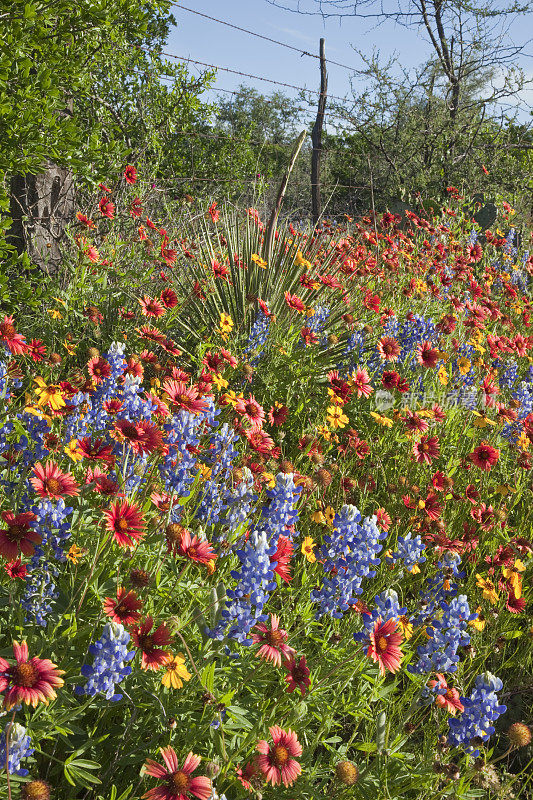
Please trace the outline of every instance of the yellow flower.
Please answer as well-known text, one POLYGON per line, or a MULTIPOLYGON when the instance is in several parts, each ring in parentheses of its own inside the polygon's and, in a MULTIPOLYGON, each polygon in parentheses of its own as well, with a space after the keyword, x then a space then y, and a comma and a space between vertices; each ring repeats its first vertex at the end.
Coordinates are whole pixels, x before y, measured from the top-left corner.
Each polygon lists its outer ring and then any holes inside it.
POLYGON ((207 480, 211 477, 212 469, 205 464, 200 463, 199 465, 199 469, 201 476, 202 480, 207 480))
POLYGON ((408 616, 403 615, 398 618, 398 622, 400 629, 403 634, 405 639, 407 640, 411 638, 413 634, 413 625, 409 621, 408 616))
POLYGON ((390 428, 393 424, 393 420, 387 417, 381 415, 375 412, 370 412, 370 414, 376 422, 382 425, 390 428))
POLYGON ((63 346, 67 351, 68 352, 70 356, 71 355, 75 354, 77 348, 76 345, 72 344, 66 340, 63 342, 63 346))
POLYGON ((78 462, 83 459, 83 454, 78 448, 78 439, 72 439, 68 445, 64 449, 64 451, 73 461, 78 462))
POLYGON ((258 254, 254 253, 251 257, 252 262, 253 262, 258 266, 264 269, 265 269, 267 265, 267 261, 261 258, 258 254))
POLYGON ((472 412, 476 418, 473 423, 475 428, 484 428, 488 425, 495 426, 498 424, 485 415, 473 410, 472 412))
POLYGON ((35 390, 39 397, 37 401, 38 406, 49 405, 52 410, 58 410, 66 405, 63 395, 59 386, 57 385, 47 385, 43 379, 39 377, 34 379, 37 386, 36 390, 35 390))
POLYGON ((241 394, 238 395, 232 390, 221 395, 221 399, 226 403, 231 405, 235 407, 237 400, 243 395, 241 394))
POLYGON ((476 575, 477 580, 476 585, 483 590, 483 597, 488 600, 492 604, 497 604, 499 597, 498 592, 497 592, 493 582, 489 579, 484 579, 481 575, 477 574, 476 575))
POLYGON ((331 428, 335 429, 340 428, 344 428, 348 424, 349 420, 347 416, 343 412, 341 407, 332 405, 327 408, 327 421, 331 428))
POLYGON ((208 561, 206 565, 208 574, 211 575, 213 574, 216 568, 216 563, 214 559, 212 559, 208 561))
POLYGON ((305 556, 308 562, 313 563, 316 561, 316 557, 314 553, 314 549, 315 543, 312 537, 308 536, 304 538, 301 547, 301 551, 305 556))
POLYGON ((331 527, 333 523, 336 513, 332 506, 327 506, 324 511, 324 515, 325 519, 327 525, 331 527))
POLYGON ((80 548, 74 543, 70 548, 65 557, 70 561, 75 564, 85 555, 89 552, 84 548, 80 548))
POLYGON ((448 374, 444 366, 445 365, 441 365, 437 373, 439 380, 442 385, 447 385, 449 380, 448 374))
POLYGON ((482 613, 481 606, 478 606, 475 613, 478 615, 475 619, 468 622, 469 625, 475 628, 479 631, 483 631, 486 625, 486 621, 482 613))
POLYGON ((321 509, 316 509, 311 515, 311 520, 316 523, 321 524, 325 523, 326 521, 323 513, 321 509))
POLYGON ((177 656, 171 655, 167 656, 162 663, 164 671, 161 681, 166 688, 179 689, 183 687, 183 681, 189 681, 192 676, 185 666, 185 659, 180 652, 177 656))
POLYGON ((225 334, 230 333, 234 325, 232 318, 227 314, 221 312, 220 314, 219 329, 221 333, 225 334))
POLYGON ((47 309, 47 313, 49 313, 52 319, 58 319, 60 320, 64 318, 58 309, 47 309))
POLYGON ((219 390, 223 388, 227 388, 228 384, 228 381, 223 378, 219 373, 214 373, 213 378, 213 383, 216 385, 219 390))
POLYGON ((465 357, 460 357, 457 361, 457 366, 461 375, 467 375, 471 368, 471 363, 469 359, 465 357))
POLYGON ((527 451, 530 444, 530 440, 525 432, 526 431, 522 431, 519 436, 517 442, 517 443, 521 450, 526 451, 527 451))
POLYGON ((275 476, 271 473, 267 472, 263 472, 261 477, 267 487, 270 489, 274 488, 276 485, 276 480, 275 476))
POLYGON ((325 426, 318 426, 317 429, 317 433, 325 439, 330 440, 332 436, 332 432, 325 426))
POLYGON ((305 312, 305 316, 310 317, 314 316, 315 312, 314 308, 311 307, 307 307, 305 312))

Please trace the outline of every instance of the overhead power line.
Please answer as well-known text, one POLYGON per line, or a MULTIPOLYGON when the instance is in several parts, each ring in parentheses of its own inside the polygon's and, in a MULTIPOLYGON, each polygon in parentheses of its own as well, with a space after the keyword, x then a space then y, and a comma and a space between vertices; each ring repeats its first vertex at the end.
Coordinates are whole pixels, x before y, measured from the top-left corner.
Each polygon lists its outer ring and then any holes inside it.
MULTIPOLYGON (((319 55, 310 52, 299 48, 284 42, 279 41, 272 38, 248 29, 243 28, 227 21, 221 20, 199 11, 186 7, 179 3, 171 3, 172 6, 218 23, 239 31, 269 42, 286 48, 298 53, 303 56, 320 59, 319 55)), ((352 72, 359 72, 355 68, 327 58, 327 63, 344 68, 352 72)))

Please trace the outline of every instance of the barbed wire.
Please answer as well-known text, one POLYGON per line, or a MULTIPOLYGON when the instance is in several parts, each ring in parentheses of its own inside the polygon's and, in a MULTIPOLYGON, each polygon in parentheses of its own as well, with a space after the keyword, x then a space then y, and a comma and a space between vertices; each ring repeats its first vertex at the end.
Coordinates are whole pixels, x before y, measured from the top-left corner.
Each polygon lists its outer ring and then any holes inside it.
MULTIPOLYGON (((320 60, 320 56, 281 41, 272 38, 248 29, 243 28, 227 21, 221 20, 199 11, 186 7, 179 3, 170 3, 171 6, 205 18, 231 28, 277 45, 281 46, 296 52, 302 55, 320 60)), ((354 68, 327 58, 326 62, 330 64, 344 68, 355 73, 359 71, 354 68)))
MULTIPOLYGON (((138 46, 143 51, 149 53, 153 53, 184 62, 197 64, 211 69, 220 70, 243 77, 249 78, 292 89, 317 95, 321 94, 320 90, 315 90, 275 80, 267 77, 254 75, 230 68, 201 61, 188 57, 186 57, 160 50, 154 50, 138 46)), ((343 102, 347 99, 334 95, 328 94, 328 98, 343 102)))

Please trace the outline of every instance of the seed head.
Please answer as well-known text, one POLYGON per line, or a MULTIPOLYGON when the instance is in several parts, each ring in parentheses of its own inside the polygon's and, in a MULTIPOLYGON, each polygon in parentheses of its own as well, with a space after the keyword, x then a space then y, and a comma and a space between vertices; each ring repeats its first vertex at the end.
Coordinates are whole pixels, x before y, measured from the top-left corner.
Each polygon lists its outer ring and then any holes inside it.
POLYGON ((507 731, 507 735, 512 745, 517 748, 526 746, 532 742, 532 734, 530 728, 525 723, 517 722, 511 725, 507 731))
POLYGON ((339 761, 335 767, 335 776, 340 783, 346 786, 352 786, 357 782, 359 775, 359 770, 351 761, 339 761))

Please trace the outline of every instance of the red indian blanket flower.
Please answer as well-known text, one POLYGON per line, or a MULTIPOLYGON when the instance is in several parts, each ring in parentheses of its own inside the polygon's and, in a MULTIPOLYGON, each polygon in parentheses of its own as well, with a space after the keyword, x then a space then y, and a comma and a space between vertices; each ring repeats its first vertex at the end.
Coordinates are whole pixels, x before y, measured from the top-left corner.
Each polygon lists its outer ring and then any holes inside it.
POLYGON ((169 532, 167 530, 167 542, 168 552, 172 552, 185 557, 192 561, 206 565, 217 558, 217 554, 212 549, 211 543, 206 540, 202 540, 196 535, 191 536, 190 532, 186 529, 182 529, 179 533, 179 538, 177 542, 171 540, 169 532))
POLYGON ((398 671, 403 655, 400 646, 402 639, 402 635, 395 619, 390 619, 384 622, 379 617, 375 623, 373 630, 369 633, 370 644, 367 651, 367 656, 379 664, 380 671, 383 676, 387 670, 394 673, 398 671))
POLYGON ((27 574, 27 566, 23 564, 20 558, 9 562, 8 562, 3 566, 6 572, 11 579, 18 578, 24 580, 27 574))
POLYGON ((275 553, 270 556, 270 560, 271 564, 275 562, 276 564, 274 572, 279 575, 284 581, 289 582, 292 580, 291 569, 291 560, 294 550, 294 546, 292 542, 287 536, 280 535, 278 539, 277 546, 275 553))
POLYGON ((270 630, 265 623, 260 623, 255 626, 255 630, 259 633, 252 633, 252 639, 254 644, 262 644, 256 655, 265 660, 270 661, 276 666, 280 666, 282 662, 282 657, 288 659, 295 655, 294 649, 287 645, 288 633, 284 630, 279 628, 279 617, 274 614, 270 614, 270 630))
POLYGON ((274 743, 270 744, 263 739, 258 742, 256 748, 259 753, 257 760, 257 765, 260 771, 264 774, 267 781, 274 785, 279 785, 282 781, 285 786, 291 786, 301 773, 301 765, 294 759, 302 755, 302 746, 298 741, 296 733, 291 730, 285 731, 278 726, 273 726, 268 729, 274 743))
POLYGON ((435 367, 440 357, 440 352, 438 349, 431 346, 431 342, 427 341, 417 347, 417 362, 428 369, 435 367))
POLYGON ((148 758, 145 767, 146 774, 164 781, 164 783, 147 791, 143 796, 143 800, 187 800, 191 797, 195 797, 201 800, 207 800, 212 796, 211 782, 209 778, 204 776, 191 777, 192 773, 198 768, 201 760, 199 756, 189 752, 181 769, 175 752, 172 747, 161 748, 161 753, 165 767, 148 758))
POLYGON ((192 413, 197 414, 207 409, 207 403, 199 397, 199 391, 194 387, 189 387, 182 381, 178 381, 171 379, 167 379, 163 385, 163 389, 168 397, 168 399, 173 407, 178 409, 182 408, 192 413))
POLYGON ((302 314, 305 310, 305 304, 297 295, 293 295, 286 291, 284 295, 286 304, 291 308, 302 314))
POLYGON ((437 687, 440 690, 444 691, 444 694, 437 694, 435 697, 435 704, 449 712, 453 717, 457 711, 462 712, 464 711, 464 707, 460 700, 460 696, 459 691, 455 688, 449 687, 443 674, 436 673, 437 680, 430 680, 428 684, 431 688, 437 687))
POLYGON ((422 436, 420 441, 415 443, 413 446, 413 452, 416 462, 430 464, 432 460, 439 456, 439 442, 438 437, 422 436))
POLYGON ((148 317, 162 317, 165 313, 165 306, 158 299, 154 299, 146 295, 145 295, 137 301, 141 306, 141 314, 148 317))
POLYGON ((151 633, 153 626, 153 617, 147 616, 145 620, 136 628, 132 632, 133 641, 136 647, 140 649, 142 653, 141 668, 145 670, 157 671, 164 661, 170 654, 169 652, 160 648, 164 647, 170 644, 172 639, 169 629, 165 623, 161 624, 151 633))
POLYGON ((285 679, 288 684, 287 690, 290 694, 298 687, 303 697, 305 695, 310 684, 310 672, 307 666, 305 656, 302 656, 299 662, 292 657, 284 662, 284 666, 287 672, 285 679))
POLYGON ((366 369, 358 367, 351 376, 351 383, 353 387, 357 392, 358 397, 364 396, 365 397, 369 397, 374 391, 370 383, 370 378, 366 369))
POLYGON ((13 355, 17 355, 25 353, 28 348, 28 346, 23 335, 16 332, 14 320, 13 316, 4 316, 3 322, 0 322, 0 341, 3 341, 13 355))
POLYGON ((122 439, 128 442, 132 449, 136 453, 150 453, 162 446, 162 440, 161 433, 155 425, 146 420, 142 420, 136 423, 123 419, 115 421, 115 429, 122 439))
POLYGON ((106 359, 101 356, 95 356, 89 360, 87 365, 88 371, 97 384, 101 383, 103 379, 109 377, 111 373, 111 365, 106 359))
POLYGON ((114 219, 115 206, 108 198, 104 197, 99 200, 99 208, 101 215, 110 219, 114 219))
POLYGON ((107 521, 106 526, 109 531, 113 533, 114 539, 121 547, 134 547, 142 538, 144 534, 144 520, 139 508, 136 504, 124 500, 115 502, 109 510, 103 511, 107 521))
POLYGON ((4 530, 0 530, 0 555, 7 559, 16 559, 20 553, 26 556, 32 555, 34 551, 35 545, 40 543, 42 536, 37 532, 30 528, 30 524, 36 519, 36 515, 31 512, 25 512, 15 515, 10 511, 3 511, 1 515, 3 520, 8 525, 4 530))
POLYGON ((55 688, 63 686, 64 681, 60 676, 65 673, 48 659, 42 659, 35 657, 29 660, 27 642, 20 643, 13 641, 13 649, 16 665, 11 665, 4 659, 0 657, 0 693, 6 692, 4 699, 4 707, 8 710, 22 702, 36 707, 40 701, 48 704, 49 700, 56 698, 55 688))
POLYGON ((129 591, 123 587, 117 588, 117 595, 116 600, 110 597, 106 597, 103 604, 104 613, 114 621, 127 627, 138 622, 140 618, 139 610, 142 606, 142 602, 134 591, 129 591))
POLYGON ((131 185, 135 183, 137 178, 137 172, 136 168, 132 165, 127 165, 124 171, 124 177, 127 183, 131 185))
POLYGON ((42 497, 56 498, 57 499, 66 496, 75 496, 78 492, 78 485, 70 473, 63 473, 55 463, 50 461, 44 466, 39 462, 36 463, 33 471, 34 477, 31 478, 31 482, 36 492, 42 497))
POLYGON ((388 336, 383 336, 378 342, 377 349, 381 359, 385 361, 396 361, 400 354, 400 346, 395 338, 388 336))
POLYGON ((93 440, 89 437, 83 437, 78 440, 77 447, 77 451, 86 459, 90 461, 101 461, 110 466, 114 465, 115 458, 112 452, 112 445, 106 445, 102 438, 98 438, 93 440))
POLYGON ((499 450, 493 447, 486 442, 481 442, 469 456, 470 460, 478 467, 484 471, 488 471, 497 463, 500 454, 499 450))

